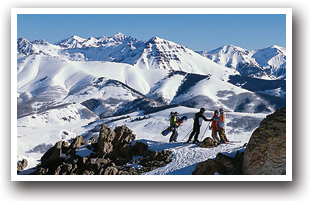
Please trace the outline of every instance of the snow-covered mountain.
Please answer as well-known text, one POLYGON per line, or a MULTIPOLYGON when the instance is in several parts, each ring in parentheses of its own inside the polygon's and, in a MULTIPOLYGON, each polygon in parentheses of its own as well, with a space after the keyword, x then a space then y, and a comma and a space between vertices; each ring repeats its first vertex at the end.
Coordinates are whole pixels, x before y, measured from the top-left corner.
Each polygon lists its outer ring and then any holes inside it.
MULTIPOLYGON (((256 112, 271 112, 275 106, 265 97, 258 96, 257 92, 271 95, 277 94, 283 98, 283 86, 266 87, 259 90, 251 90, 240 85, 242 78, 238 82, 230 81, 233 77, 240 75, 236 70, 218 64, 181 45, 156 37, 144 42, 119 33, 111 37, 102 37, 85 39, 75 36, 62 40, 54 45, 43 40, 30 42, 23 38, 17 40, 18 56, 18 117, 44 111, 57 105, 75 103, 96 105, 88 108, 100 117, 118 114, 122 111, 128 111, 128 107, 133 107, 131 101, 141 99, 145 108, 145 100, 150 105, 162 106, 179 104, 194 107, 218 108, 223 107, 231 111, 256 112), (118 98, 112 97, 112 92, 118 93, 118 98), (108 92, 108 87, 113 88, 108 92), (102 81, 100 86, 98 80, 102 81)), ((234 65, 251 53, 239 48, 230 47, 225 49, 226 53, 232 54, 236 52, 232 64, 234 65)), ((256 57, 258 54, 267 55, 263 52, 256 52, 256 57)), ((134 105, 138 109, 137 100, 134 105)), ((220 52, 224 50, 217 50, 212 52, 220 52)))
MULTIPOLYGON (((77 36, 73 36, 53 44, 43 40, 38 40, 31 42, 23 38, 17 39, 17 81, 18 133, 23 132, 30 135, 20 135, 20 143, 19 157, 25 156, 32 157, 34 164, 38 157, 38 153, 26 153, 26 151, 34 149, 36 145, 47 143, 55 143, 56 140, 63 139, 69 140, 74 136, 93 132, 97 125, 108 121, 110 125, 123 124, 128 124, 133 131, 140 133, 140 138, 148 137, 148 140, 164 140, 162 136, 158 137, 153 133, 159 133, 167 119, 162 119, 172 110, 178 110, 191 116, 201 107, 206 107, 208 116, 212 115, 212 110, 222 108, 230 112, 231 117, 229 131, 236 133, 242 133, 246 127, 251 124, 245 117, 253 118, 256 125, 266 114, 271 113, 274 109, 285 105, 285 80, 273 80, 269 78, 267 64, 280 64, 282 56, 272 57, 271 51, 263 50, 254 53, 241 49, 226 49, 229 54, 234 55, 229 69, 222 63, 211 60, 182 45, 158 37, 154 37, 144 42, 120 33, 109 37, 102 36, 85 39, 77 36), (31 137, 43 131, 47 133, 36 140, 36 144, 26 143, 31 141, 31 137), (253 67, 240 67, 237 61, 253 62, 253 67), (143 119, 143 124, 133 121, 129 121, 129 117, 140 120, 145 115, 151 115, 150 119, 143 119), (248 122, 240 128, 235 127, 241 122, 248 122), (270 79, 256 79, 262 75, 270 79), (240 69, 244 69, 248 74, 244 75, 240 69), (268 62, 263 59, 258 58, 269 58, 268 62), (250 72, 255 73, 251 78, 250 72)), ((270 72, 276 72, 276 68, 269 68, 270 72)), ((245 132, 250 133, 252 127, 245 132)), ((248 135, 241 138, 248 139, 248 135)), ((278 70, 279 76, 282 71, 278 70)), ((285 48, 280 51, 285 52, 285 48)))
POLYGON ((267 48, 255 50, 247 50, 240 47, 235 46, 231 45, 226 45, 211 51, 202 51, 198 52, 203 56, 208 58, 213 61, 221 65, 237 70, 242 75, 259 78, 268 79, 286 79, 286 49, 275 45, 267 48))

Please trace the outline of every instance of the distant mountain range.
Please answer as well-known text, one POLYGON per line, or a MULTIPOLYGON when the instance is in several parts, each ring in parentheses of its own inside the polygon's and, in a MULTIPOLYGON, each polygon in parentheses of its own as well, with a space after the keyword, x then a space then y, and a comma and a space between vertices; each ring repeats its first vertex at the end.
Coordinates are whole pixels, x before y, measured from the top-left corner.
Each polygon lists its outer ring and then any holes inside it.
MULTIPOLYGON (((75 35, 69 38, 60 41, 54 44, 51 44, 43 40, 38 40, 30 42, 23 38, 18 39, 18 52, 26 55, 33 54, 45 54, 53 56, 68 56, 71 60, 96 61, 106 61, 131 64, 133 65, 139 63, 146 68, 161 68, 173 70, 183 70, 192 68, 185 64, 193 62, 182 62, 180 57, 183 52, 192 55, 193 51, 182 45, 179 45, 169 41, 154 37, 145 42, 126 36, 121 33, 111 37, 102 36, 97 38, 93 37, 85 39, 75 35), (149 60, 145 55, 152 55, 152 60, 149 60)), ((286 49, 275 45, 267 48, 256 50, 246 50, 242 48, 231 45, 227 45, 210 51, 198 51, 196 52, 220 65, 237 70, 241 75, 265 79, 286 79, 286 49)), ((194 58, 190 56, 186 59, 194 58)))
POLYGON ((50 121, 46 116, 52 115, 54 120, 65 122, 96 117, 100 118, 125 114, 138 111, 148 113, 178 105, 196 108, 203 107, 210 110, 221 108, 231 111, 253 113, 263 112, 268 113, 279 107, 285 106, 286 83, 285 78, 285 49, 275 46, 260 50, 250 51, 229 45, 209 52, 196 52, 184 46, 158 37, 154 37, 145 42, 119 33, 111 37, 91 37, 87 39, 76 36, 65 39, 53 44, 43 40, 38 40, 31 42, 22 37, 17 40, 17 51, 18 59, 17 71, 18 81, 17 86, 18 118, 26 117, 31 122, 38 122, 38 118, 30 118, 34 114, 41 114, 41 121, 46 123, 50 121))
POLYGON ((198 53, 221 65, 237 70, 241 75, 259 78, 268 79, 286 79, 286 49, 275 45, 266 48, 255 50, 247 50, 240 47, 235 46, 231 45, 226 45, 211 51, 199 51, 198 53))

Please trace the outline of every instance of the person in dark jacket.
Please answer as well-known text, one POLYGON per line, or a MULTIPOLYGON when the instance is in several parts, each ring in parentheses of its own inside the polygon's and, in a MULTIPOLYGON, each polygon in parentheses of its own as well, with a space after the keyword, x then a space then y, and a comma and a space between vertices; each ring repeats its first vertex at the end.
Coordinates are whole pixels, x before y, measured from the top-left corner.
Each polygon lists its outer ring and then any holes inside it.
POLYGON ((193 131, 191 133, 189 138, 187 142, 188 143, 190 142, 193 136, 194 136, 194 140, 193 143, 198 143, 199 141, 198 142, 198 137, 200 132, 200 128, 202 124, 202 120, 207 121, 212 121, 212 119, 208 119, 202 114, 206 111, 205 110, 204 108, 201 108, 199 112, 195 114, 194 120, 193 131))

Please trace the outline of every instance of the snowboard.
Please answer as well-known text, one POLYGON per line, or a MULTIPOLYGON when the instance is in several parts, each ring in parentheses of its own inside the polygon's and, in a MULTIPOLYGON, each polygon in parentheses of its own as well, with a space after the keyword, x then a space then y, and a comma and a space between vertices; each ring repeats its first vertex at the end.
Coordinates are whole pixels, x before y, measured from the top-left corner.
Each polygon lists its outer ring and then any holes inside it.
MULTIPOLYGON (((162 131, 161 133, 163 136, 167 136, 172 130, 171 126, 169 126, 169 127, 162 131)), ((186 117, 188 116, 182 116, 179 121, 179 126, 186 122, 188 118, 186 117)))

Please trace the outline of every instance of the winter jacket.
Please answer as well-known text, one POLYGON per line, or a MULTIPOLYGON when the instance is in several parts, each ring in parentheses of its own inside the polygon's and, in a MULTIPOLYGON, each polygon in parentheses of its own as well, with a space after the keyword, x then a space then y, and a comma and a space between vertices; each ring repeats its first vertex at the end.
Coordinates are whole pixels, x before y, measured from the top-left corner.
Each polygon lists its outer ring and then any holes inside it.
POLYGON ((195 114, 194 119, 194 125, 199 126, 203 125, 202 124, 202 120, 207 121, 211 121, 211 119, 207 119, 201 112, 199 112, 195 114))
POLYGON ((226 125, 226 115, 224 112, 220 114, 219 121, 219 126, 224 129, 225 129, 226 125))
POLYGON ((214 115, 212 119, 213 119, 212 122, 212 126, 211 124, 212 130, 219 130, 219 116, 218 115, 214 115))
POLYGON ((170 117, 170 126, 173 127, 178 127, 179 125, 179 118, 177 116, 173 115, 170 117))

